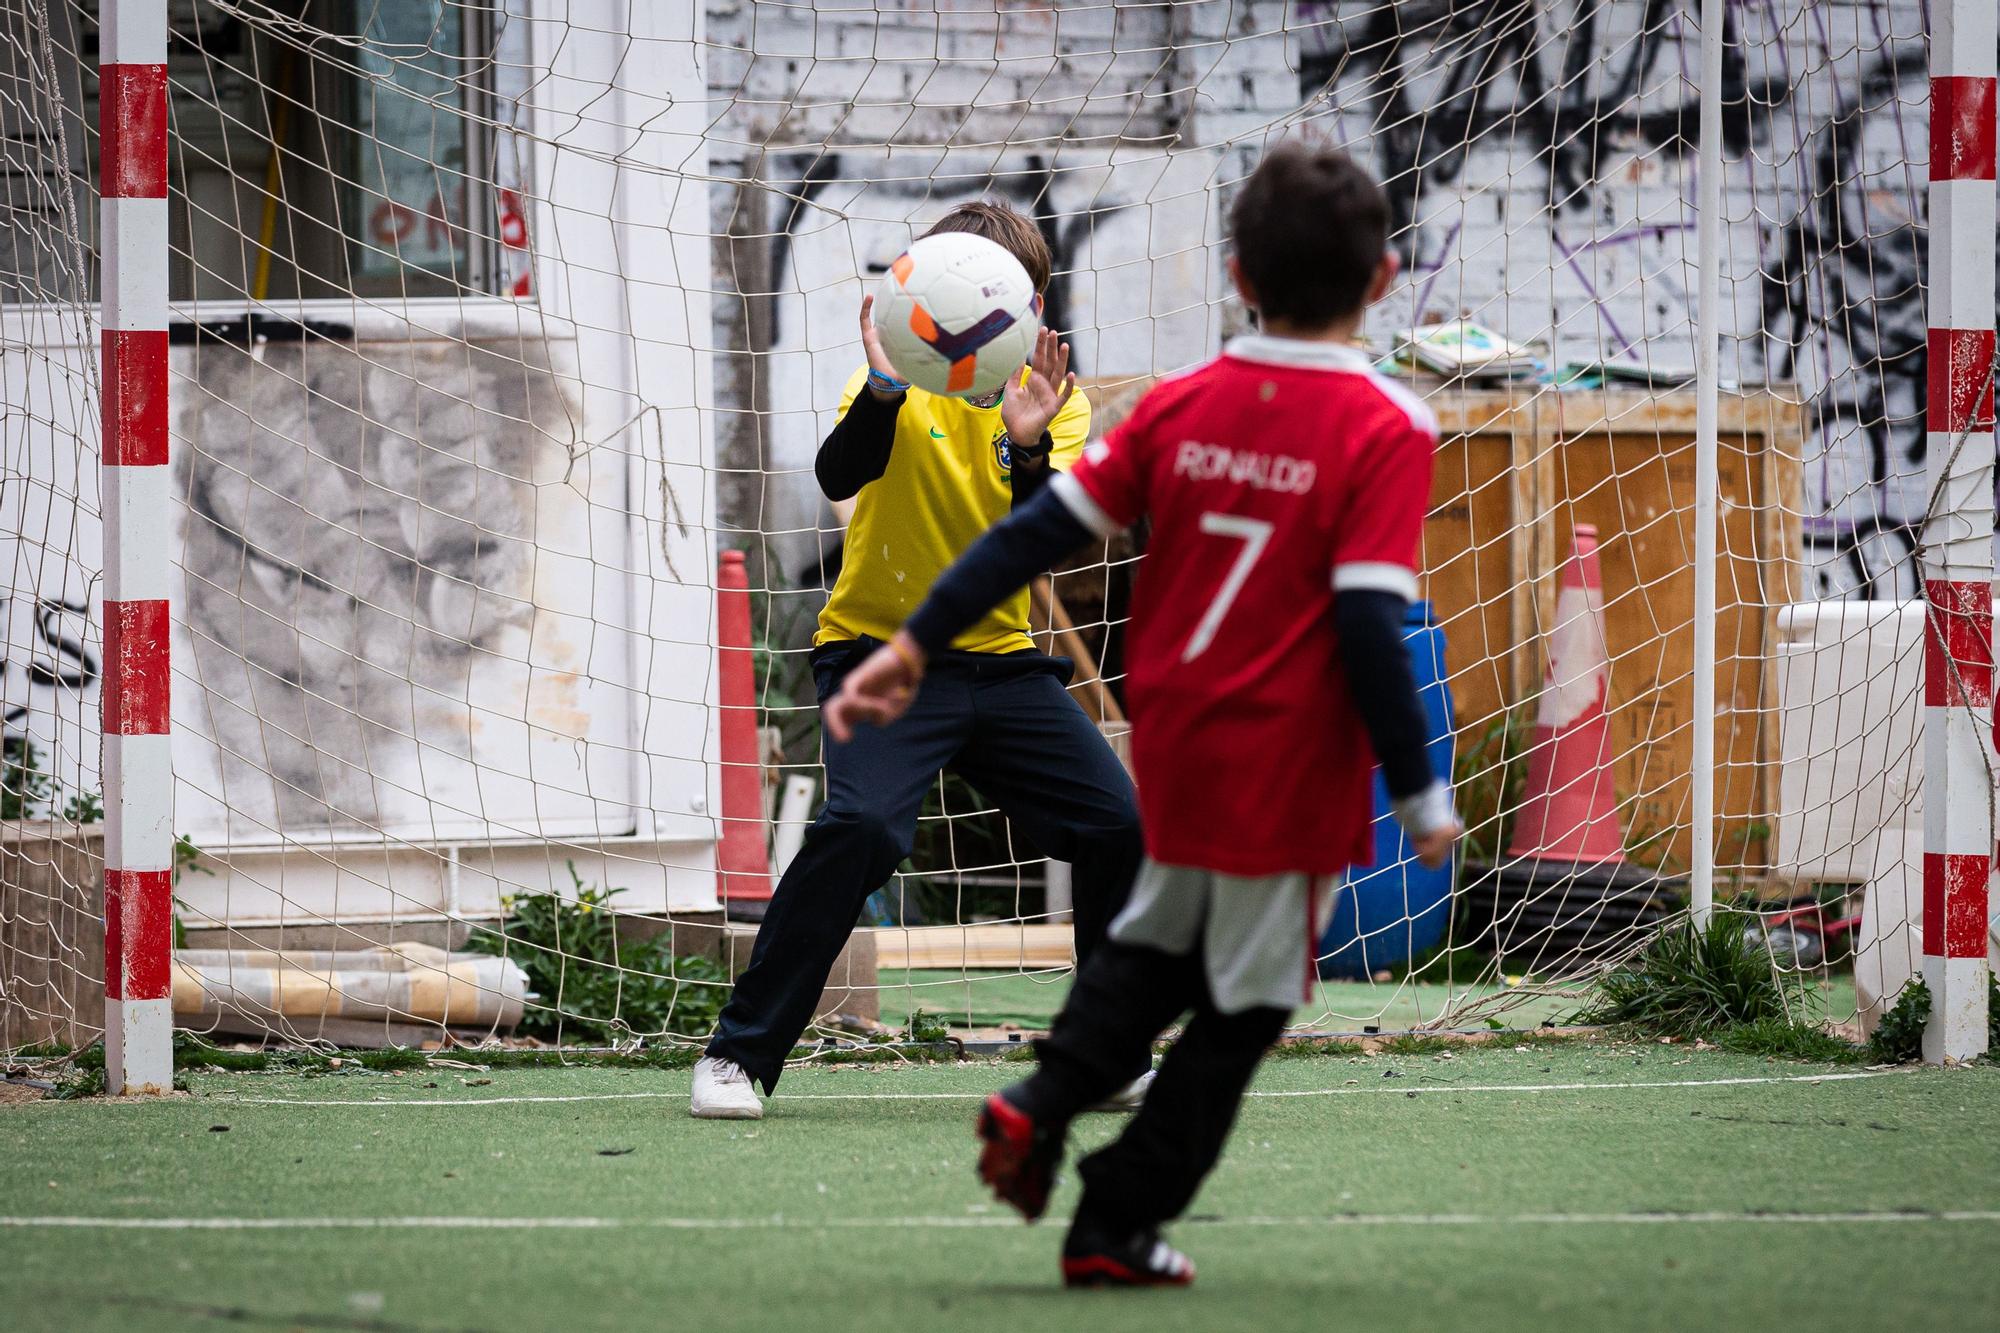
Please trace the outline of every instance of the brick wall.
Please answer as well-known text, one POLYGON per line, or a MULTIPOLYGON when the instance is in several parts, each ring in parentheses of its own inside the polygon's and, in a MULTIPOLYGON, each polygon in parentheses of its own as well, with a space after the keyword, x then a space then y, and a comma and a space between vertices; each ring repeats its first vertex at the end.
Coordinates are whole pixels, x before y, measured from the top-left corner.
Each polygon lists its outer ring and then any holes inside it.
MULTIPOLYGON (((1667 369, 1692 366, 1697 0, 1539 0, 1526 6, 1344 0, 1214 0, 1169 6, 711 2, 709 9, 717 174, 758 177, 807 204, 724 184, 715 190, 716 228, 758 233, 753 264, 740 242, 717 267, 723 290, 750 271, 773 292, 758 353, 733 357, 720 380, 724 404, 760 411, 742 427, 761 466, 752 526, 775 533, 793 569, 829 525, 806 472, 835 390, 856 361, 850 325, 862 280, 924 222, 962 197, 1001 192, 1044 215, 1066 274, 1053 303, 1088 375, 1123 377, 1161 372, 1206 356, 1241 315, 1220 299, 1220 217, 1272 130, 1307 123, 1351 146, 1388 184, 1409 279, 1370 317, 1369 332, 1383 346, 1399 327, 1464 314, 1545 348, 1552 363, 1624 355, 1667 369)), ((1922 15, 1918 0, 1781 0, 1732 11, 1724 90, 1727 125, 1724 376, 1743 382, 1794 381, 1819 420, 1808 538, 1826 548, 1828 588, 1894 594, 1905 541, 1865 534, 1901 525, 1921 503, 1923 427, 1922 217, 1927 136, 1922 15)), ((750 347, 739 302, 718 301, 720 346, 750 347)))

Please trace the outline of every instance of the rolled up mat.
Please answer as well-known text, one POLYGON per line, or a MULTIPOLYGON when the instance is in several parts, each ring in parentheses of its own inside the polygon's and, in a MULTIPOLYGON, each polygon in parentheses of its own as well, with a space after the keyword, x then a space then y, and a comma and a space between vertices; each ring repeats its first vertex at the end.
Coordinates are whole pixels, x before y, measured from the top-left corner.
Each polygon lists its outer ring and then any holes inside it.
POLYGON ((356 951, 183 950, 174 957, 172 998, 175 1022, 181 1026, 241 1028, 243 1022, 287 1036, 317 1038, 319 1024, 341 1019, 340 1028, 369 1022, 501 1031, 518 1024, 526 1002, 527 976, 512 960, 481 954, 451 954, 432 945, 400 944, 356 951))

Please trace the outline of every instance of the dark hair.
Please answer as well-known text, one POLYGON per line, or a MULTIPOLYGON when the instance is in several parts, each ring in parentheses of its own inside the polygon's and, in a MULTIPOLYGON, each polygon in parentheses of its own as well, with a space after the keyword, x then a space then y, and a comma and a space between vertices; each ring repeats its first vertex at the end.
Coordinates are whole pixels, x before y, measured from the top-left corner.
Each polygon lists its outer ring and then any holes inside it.
POLYGON ((1343 149, 1293 139, 1269 149, 1238 193, 1230 217, 1235 256, 1262 316, 1310 326, 1327 324, 1358 312, 1367 299, 1368 288, 1387 245, 1388 203, 1380 186, 1343 149))
POLYGON ((1015 256, 1027 271, 1036 293, 1046 290, 1052 274, 1052 257, 1047 243, 1035 222, 1004 203, 979 201, 959 205, 928 230, 925 235, 959 232, 976 234, 999 244, 1015 256))

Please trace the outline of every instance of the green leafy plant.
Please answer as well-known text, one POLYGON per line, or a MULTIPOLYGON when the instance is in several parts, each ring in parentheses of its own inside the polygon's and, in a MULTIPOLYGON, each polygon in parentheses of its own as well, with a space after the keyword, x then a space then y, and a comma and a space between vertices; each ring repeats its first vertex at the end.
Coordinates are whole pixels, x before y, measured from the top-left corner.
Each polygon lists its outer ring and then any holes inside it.
POLYGON ((0 756, 0 820, 18 820, 36 818, 46 807, 52 793, 53 779, 40 767, 40 757, 35 745, 24 739, 10 739, 5 745, 4 756, 0 756))
POLYGON ((104 818, 104 809, 101 793, 89 790, 72 793, 62 808, 59 817, 66 821, 80 825, 87 825, 101 822, 104 818))
POLYGON ((1814 1026, 1780 1018, 1766 1018, 1752 1022, 1734 1024, 1719 1030, 1714 1036, 1715 1044, 1727 1051, 1743 1054, 1831 1063, 1857 1063, 1870 1057, 1868 1048, 1850 1042, 1814 1026))
POLYGON ((662 1034, 701 1036, 711 1031, 728 994, 728 976, 714 960, 699 956, 674 956, 665 935, 639 940, 620 930, 612 899, 624 890, 586 884, 570 862, 574 895, 530 894, 505 899, 506 918, 495 932, 474 934, 467 948, 510 958, 527 973, 532 1000, 519 1027, 521 1034, 555 1040, 611 1042, 662 1034))
POLYGON ((1921 975, 1911 978, 1879 1021, 1869 1043, 1870 1052, 1880 1063, 1899 1063, 1921 1058, 1923 1035, 1932 1009, 1932 997, 1921 975))
POLYGON ((1718 911, 1705 931, 1686 920, 1665 928, 1631 958, 1604 974, 1598 981, 1595 998, 1578 1017, 1585 1023, 1628 1026, 1653 1035, 1706 1038, 1732 1025, 1761 1023, 1769 1019, 1788 1024, 1797 1008, 1798 981, 1777 971, 1767 950, 1745 936, 1748 917, 1718 911))
POLYGON ((1508 710, 1490 719, 1478 734, 1460 748, 1454 763, 1454 794, 1466 831, 1463 842, 1466 859, 1489 864, 1497 863, 1511 836, 1513 820, 1522 802, 1527 772, 1526 754, 1534 716, 1529 705, 1508 710))
MULTIPOLYGON (((1869 1041, 1868 1049, 1872 1058, 1882 1063, 1899 1063, 1921 1059, 1924 1032, 1931 1014, 1933 998, 1923 977, 1917 974, 1904 986, 1889 1009, 1884 1013, 1869 1041)), ((1989 1057, 2000 1051, 2000 976, 1989 974, 1988 1009, 1989 1057)))
POLYGON ((0 819, 58 819, 81 826, 103 821, 104 811, 101 793, 88 790, 71 790, 43 769, 41 752, 26 738, 12 738, 5 744, 4 759, 0 759, 0 819))

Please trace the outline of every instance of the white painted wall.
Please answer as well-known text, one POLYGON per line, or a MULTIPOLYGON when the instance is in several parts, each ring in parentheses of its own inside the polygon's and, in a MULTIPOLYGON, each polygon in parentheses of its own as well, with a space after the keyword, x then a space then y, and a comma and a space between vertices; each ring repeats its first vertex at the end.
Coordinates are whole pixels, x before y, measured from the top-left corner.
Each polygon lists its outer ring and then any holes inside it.
MULTIPOLYGON (((166 536, 185 577, 175 616, 176 826, 202 846, 211 875, 189 874, 176 889, 189 925, 309 924, 497 915, 504 894, 570 888, 569 860, 587 880, 626 888, 621 907, 644 911, 713 909, 716 782, 710 368, 697 349, 709 324, 701 12, 609 0, 548 0, 531 25, 530 300, 291 303, 261 313, 352 325, 352 345, 178 346, 172 355, 175 447, 183 503, 166 536)), ((71 637, 92 662, 100 652, 93 327, 19 308, 6 313, 0 502, 11 581, 5 697, 68 788, 95 789, 97 683, 37 685, 28 663, 61 664, 71 637), (34 598, 85 600, 88 620, 36 614, 34 598)), ((244 303, 205 302, 176 316, 210 321, 240 315, 244 303)))

